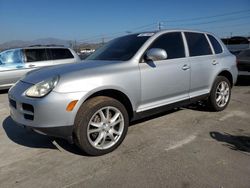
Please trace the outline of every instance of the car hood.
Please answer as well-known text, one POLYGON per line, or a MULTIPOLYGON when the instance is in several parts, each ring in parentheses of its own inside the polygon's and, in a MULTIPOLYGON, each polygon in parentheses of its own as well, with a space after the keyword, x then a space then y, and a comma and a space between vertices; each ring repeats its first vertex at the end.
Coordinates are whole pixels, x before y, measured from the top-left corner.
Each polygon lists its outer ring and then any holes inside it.
POLYGON ((20 79, 24 82, 28 83, 35 84, 48 79, 53 78, 53 77, 58 75, 61 77, 76 77, 83 76, 81 77, 88 75, 103 72, 103 70, 107 69, 106 67, 108 66, 110 70, 110 66, 119 64, 122 61, 111 61, 89 60, 87 61, 82 61, 81 63, 69 64, 59 65, 37 69, 29 72, 22 78, 20 79))

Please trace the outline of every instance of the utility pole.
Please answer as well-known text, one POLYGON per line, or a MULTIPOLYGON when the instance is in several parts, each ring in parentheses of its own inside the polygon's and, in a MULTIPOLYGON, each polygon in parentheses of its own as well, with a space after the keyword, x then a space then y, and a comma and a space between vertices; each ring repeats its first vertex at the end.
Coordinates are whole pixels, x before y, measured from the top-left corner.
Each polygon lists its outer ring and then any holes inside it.
POLYGON ((74 49, 77 53, 77 43, 75 39, 74 44, 74 49))
POLYGON ((105 41, 103 36, 102 41, 102 45, 104 45, 105 41))
POLYGON ((162 22, 158 22, 158 29, 159 31, 162 30, 162 25, 163 27, 162 22))
POLYGON ((69 47, 73 49, 73 42, 71 41, 67 42, 69 43, 69 47))

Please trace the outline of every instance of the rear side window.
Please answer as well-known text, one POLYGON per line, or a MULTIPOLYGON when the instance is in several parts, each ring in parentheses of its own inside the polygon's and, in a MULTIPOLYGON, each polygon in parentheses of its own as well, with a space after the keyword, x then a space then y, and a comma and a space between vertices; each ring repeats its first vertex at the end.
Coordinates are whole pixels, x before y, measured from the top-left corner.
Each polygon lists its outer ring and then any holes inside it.
POLYGON ((48 49, 50 55, 50 59, 53 60, 67 59, 74 58, 74 57, 70 51, 71 50, 60 48, 50 48, 52 49, 48 49))
POLYGON ((26 58, 27 62, 45 61, 49 59, 47 57, 46 50, 44 49, 25 49, 26 58))
POLYGON ((187 41, 189 49, 189 52, 190 56, 197 56, 208 55, 212 54, 212 51, 209 44, 207 39, 205 35, 201 33, 199 33, 185 32, 185 34, 187 41))
POLYGON ((166 59, 172 59, 185 57, 185 53, 183 41, 182 36, 180 32, 174 32, 172 33, 168 33, 161 36, 156 39, 150 47, 151 48, 159 48, 164 49, 167 53, 168 58, 166 59))
POLYGON ((211 35, 207 35, 213 47, 216 54, 222 53, 222 48, 220 44, 217 40, 218 39, 214 39, 216 38, 211 35))

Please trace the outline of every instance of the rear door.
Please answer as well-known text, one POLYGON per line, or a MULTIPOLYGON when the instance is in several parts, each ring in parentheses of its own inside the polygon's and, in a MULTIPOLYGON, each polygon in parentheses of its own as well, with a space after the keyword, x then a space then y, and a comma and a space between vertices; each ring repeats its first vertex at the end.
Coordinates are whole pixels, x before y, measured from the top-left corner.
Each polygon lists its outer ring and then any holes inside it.
POLYGON ((74 63, 75 61, 74 57, 70 50, 66 48, 49 48, 48 50, 47 48, 49 59, 52 60, 53 64, 53 65, 62 64, 70 63, 74 63))
POLYGON ((46 49, 44 48, 32 48, 28 49, 25 49, 24 51, 25 55, 25 59, 26 67, 28 67, 30 69, 40 68, 42 67, 49 66, 53 65, 51 60, 49 60, 46 49))
POLYGON ((189 32, 185 32, 185 36, 187 43, 189 51, 189 55, 188 59, 190 63, 191 69, 190 95, 191 98, 205 94, 209 93, 210 91, 210 86, 213 81, 216 70, 217 60, 214 55, 210 44, 206 35, 202 33, 189 32))
POLYGON ((165 60, 146 62, 142 62, 139 64, 141 75, 141 105, 137 111, 142 111, 168 104, 184 100, 189 99, 190 75, 190 67, 189 62, 186 58, 183 38, 181 32, 173 32, 171 33, 167 33, 160 36, 156 39, 148 49, 155 48, 159 48, 163 49, 167 52, 168 58, 165 60))

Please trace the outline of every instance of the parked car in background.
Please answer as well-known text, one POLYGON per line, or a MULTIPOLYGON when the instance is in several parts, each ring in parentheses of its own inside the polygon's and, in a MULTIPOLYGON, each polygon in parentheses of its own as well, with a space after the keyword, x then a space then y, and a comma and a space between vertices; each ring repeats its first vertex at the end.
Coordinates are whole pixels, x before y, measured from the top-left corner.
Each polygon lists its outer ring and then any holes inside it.
POLYGON ((93 53, 95 52, 95 49, 84 49, 82 50, 78 53, 78 54, 81 60, 84 60, 85 59, 93 53))
POLYGON ((57 66, 41 69, 25 76, 9 90, 9 102, 12 119, 19 124, 41 133, 64 138, 72 141, 78 145, 82 150, 91 155, 101 155, 112 151, 121 144, 126 135, 130 121, 169 109, 202 100, 206 101, 210 109, 214 111, 220 111, 225 109, 229 103, 231 95, 231 88, 235 84, 237 77, 236 57, 230 53, 220 40, 211 33, 183 30, 167 30, 157 32, 132 34, 114 39, 90 55, 83 63, 57 66))
POLYGON ((0 89, 6 89, 10 88, 13 84, 29 71, 42 67, 56 65, 60 64, 75 63, 80 61, 80 59, 76 53, 72 49, 63 47, 45 47, 39 46, 41 47, 32 47, 12 49, 0 52, 0 89))
POLYGON ((230 51, 233 55, 237 56, 242 50, 237 50, 235 51, 230 51))
POLYGON ((93 53, 78 53, 78 55, 81 60, 85 60, 86 58, 92 54, 93 53))
POLYGON ((239 77, 240 76, 250 76, 250 49, 246 49, 248 50, 244 50, 240 52, 237 56, 237 60, 238 64, 237 63, 239 77))

